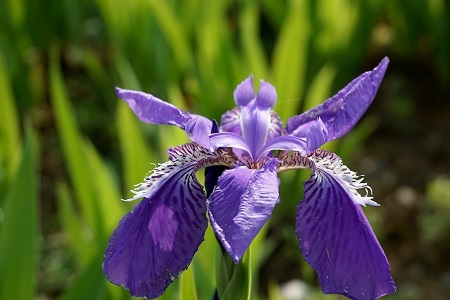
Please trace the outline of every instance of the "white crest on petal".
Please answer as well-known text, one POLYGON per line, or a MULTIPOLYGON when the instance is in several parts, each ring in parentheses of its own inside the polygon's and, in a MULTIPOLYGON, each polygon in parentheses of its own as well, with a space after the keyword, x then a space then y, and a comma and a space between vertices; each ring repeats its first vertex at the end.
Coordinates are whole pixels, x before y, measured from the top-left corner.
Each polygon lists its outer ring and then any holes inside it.
POLYGON ((159 164, 144 177, 144 182, 135 185, 135 188, 131 192, 135 194, 132 198, 126 199, 121 199, 124 201, 132 201, 137 199, 146 197, 147 198, 151 197, 156 190, 161 186, 171 177, 179 172, 185 172, 194 173, 201 168, 216 165, 221 165, 230 166, 234 164, 236 159, 233 155, 226 151, 221 149, 213 152, 195 143, 190 143, 171 148, 167 150, 169 157, 169 161, 159 164))
POLYGON ((336 178, 343 188, 345 188, 350 196, 354 203, 364 206, 368 205, 375 206, 379 206, 379 204, 373 200, 371 187, 364 181, 364 176, 359 175, 355 172, 350 170, 347 166, 343 164, 341 158, 335 154, 325 150, 319 149, 307 156, 315 163, 315 167, 324 171, 336 178), (361 195, 358 191, 363 189, 365 191, 365 195, 361 195))

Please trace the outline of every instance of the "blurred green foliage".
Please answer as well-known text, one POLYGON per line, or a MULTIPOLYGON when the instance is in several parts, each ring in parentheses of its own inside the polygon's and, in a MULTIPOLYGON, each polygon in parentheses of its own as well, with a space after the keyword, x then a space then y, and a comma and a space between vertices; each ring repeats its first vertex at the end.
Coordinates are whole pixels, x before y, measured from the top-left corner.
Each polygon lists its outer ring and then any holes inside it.
MULTIPOLYGON (((143 90, 187 110, 219 120, 224 111, 233 107, 233 91, 236 85, 250 74, 275 84, 278 94, 277 111, 283 119, 321 102, 361 72, 373 68, 383 56, 425 59, 436 69, 443 83, 450 79, 450 10, 448 0, 403 1, 302 0, 274 1, 224 1, 88 0, 42 1, 6 0, 0 2, 0 206, 0 298, 35 299, 126 299, 130 296, 121 288, 108 283, 100 270, 102 255, 109 236, 119 220, 133 205, 119 200, 128 197, 128 190, 152 168, 151 164, 165 161, 164 149, 188 141, 181 130, 140 124, 124 103, 119 102, 114 93, 114 86, 143 90)), ((261 287, 260 272, 268 258, 278 248, 280 235, 289 246, 279 255, 296 261, 294 269, 287 273, 300 275, 312 286, 311 299, 322 299, 313 272, 301 259, 293 230, 294 218, 293 209, 301 198, 301 181, 309 174, 282 174, 281 196, 283 200, 277 208, 271 222, 279 232, 273 236, 268 224, 252 245, 252 300, 267 293, 273 299, 282 299, 276 278, 270 277, 269 289, 261 287), (293 190, 298 199, 291 199, 293 190)), ((216 246, 213 232, 208 229, 205 239, 190 269, 168 289, 162 299, 186 298, 211 299, 215 288, 214 261, 216 246)), ((433 241, 440 238, 443 230, 448 231, 448 179, 440 179, 429 186, 430 213, 420 220, 426 236, 433 241)), ((360 148, 377 126, 377 119, 368 116, 343 140, 326 145, 348 160, 360 148)), ((390 298, 402 297, 401 281, 400 292, 390 298)))

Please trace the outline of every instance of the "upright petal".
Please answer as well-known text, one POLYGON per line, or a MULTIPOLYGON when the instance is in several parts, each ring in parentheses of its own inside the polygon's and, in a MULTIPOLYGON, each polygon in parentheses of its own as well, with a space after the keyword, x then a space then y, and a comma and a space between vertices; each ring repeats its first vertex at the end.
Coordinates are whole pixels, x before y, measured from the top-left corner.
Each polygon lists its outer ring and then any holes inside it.
POLYGON ((250 76, 249 77, 240 83, 236 88, 234 92, 234 97, 235 101, 238 106, 244 106, 248 104, 251 100, 255 98, 254 88, 253 85, 253 78, 254 77, 250 76))
MULTIPOLYGON (((357 122, 362 116, 372 102, 377 92, 388 65, 389 60, 386 56, 375 69, 371 71, 365 72, 351 82, 335 95, 322 104, 308 111, 296 116, 290 118, 287 122, 286 129, 289 134, 293 134, 299 137, 306 137, 304 132, 298 128, 310 122, 316 122, 319 117, 327 129, 327 141, 331 141, 340 137, 347 133, 357 122)), ((315 127, 319 135, 322 135, 320 127, 315 127)), ((313 129, 312 126, 307 128, 313 129)))
POLYGON ((206 197, 202 187, 195 178, 195 173, 188 172, 178 172, 165 181, 149 198, 145 198, 130 212, 123 218, 109 240, 109 244, 105 252, 103 270, 106 276, 112 283, 123 286, 135 297, 155 298, 161 295, 167 287, 171 283, 188 267, 203 238, 207 226, 206 209, 206 197))
POLYGON ((304 200, 297 206, 297 218, 296 231, 304 259, 317 271, 323 292, 341 294, 354 299, 375 299, 395 291, 396 287, 391 275, 387 259, 359 204, 355 200, 355 196, 348 185, 349 178, 345 178, 346 174, 334 170, 340 167, 335 155, 317 152, 310 157, 317 165, 310 178, 304 185, 305 189, 304 200), (329 164, 317 164, 320 159, 335 160, 329 164))
POLYGON ((137 91, 123 89, 116 87, 116 92, 117 96, 126 102, 141 121, 153 124, 160 124, 173 125, 184 129, 185 124, 192 118, 189 114, 169 103, 163 101, 157 98, 152 95, 137 91))
MULTIPOLYGON (((222 131, 231 132, 242 136, 241 121, 241 107, 236 107, 228 111, 223 114, 221 119, 220 128, 222 131)), ((270 121, 267 140, 280 136, 283 134, 283 124, 281 119, 276 112, 270 109, 270 121)))
POLYGON ((208 208, 211 224, 217 236, 222 243, 224 247, 237 264, 253 239, 271 215, 274 207, 278 200, 278 184, 277 171, 278 159, 270 159, 267 164, 256 170, 243 166, 224 171, 208 201, 208 208))

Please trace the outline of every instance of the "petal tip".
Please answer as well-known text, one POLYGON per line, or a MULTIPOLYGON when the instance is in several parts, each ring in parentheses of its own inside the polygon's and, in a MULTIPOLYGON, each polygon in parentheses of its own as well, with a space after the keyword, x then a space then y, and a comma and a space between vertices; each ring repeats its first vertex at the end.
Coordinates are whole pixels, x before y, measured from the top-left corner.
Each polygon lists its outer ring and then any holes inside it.
POLYGON ((242 106, 244 106, 248 104, 251 100, 255 98, 255 95, 253 85, 253 75, 250 75, 237 86, 234 92, 234 96, 236 104, 242 106))
POLYGON ((263 81, 265 80, 260 80, 260 87, 257 96, 257 100, 258 106, 269 108, 273 107, 277 99, 277 94, 275 89, 270 83, 263 81))

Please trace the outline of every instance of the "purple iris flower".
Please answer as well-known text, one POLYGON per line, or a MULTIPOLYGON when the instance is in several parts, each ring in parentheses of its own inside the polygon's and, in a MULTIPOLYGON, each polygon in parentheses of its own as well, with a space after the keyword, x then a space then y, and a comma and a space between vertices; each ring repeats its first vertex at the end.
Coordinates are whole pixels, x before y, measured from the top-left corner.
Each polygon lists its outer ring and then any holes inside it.
POLYGON ((370 187, 354 172, 344 165, 338 155, 318 148, 325 143, 343 136, 354 126, 374 99, 389 62, 385 57, 376 68, 359 76, 326 102, 302 114, 291 117, 283 128, 281 118, 272 110, 277 98, 275 87, 261 80, 259 90, 255 95, 251 76, 238 85, 234 93, 236 107, 223 115, 219 128, 216 122, 201 116, 188 113, 149 94, 116 88, 117 96, 124 100, 141 120, 148 123, 173 125, 185 130, 192 142, 168 149, 169 161, 156 166, 133 191, 135 195, 130 200, 144 198, 120 222, 111 237, 104 256, 103 271, 112 283, 123 286, 134 296, 152 298, 160 296, 173 281, 187 268, 203 239, 207 224, 207 213, 215 234, 235 263, 239 262, 251 242, 267 221, 279 199, 279 184, 278 173, 289 170, 311 169, 311 177, 304 184, 304 198, 297 207, 296 230, 303 257, 317 272, 324 293, 338 293, 354 299, 375 299, 396 290, 387 259, 361 208, 366 205, 379 206, 372 200, 370 187), (207 168, 205 180, 208 194, 194 176, 200 168, 207 168))

